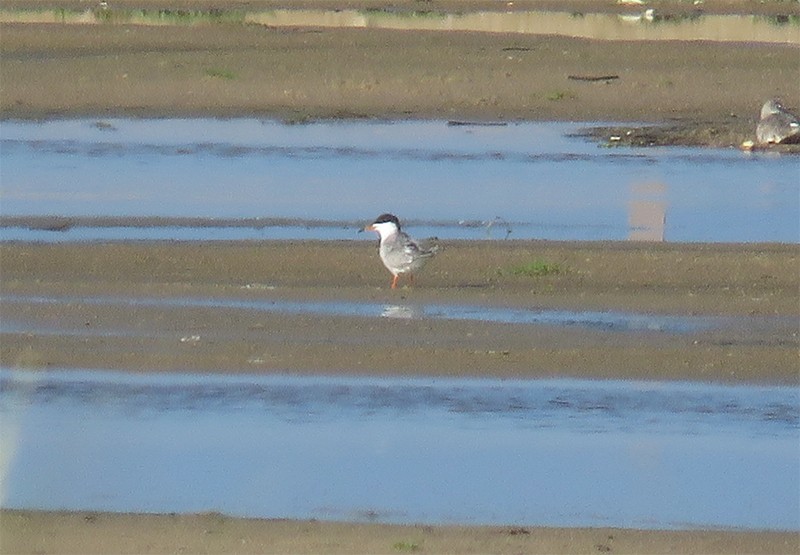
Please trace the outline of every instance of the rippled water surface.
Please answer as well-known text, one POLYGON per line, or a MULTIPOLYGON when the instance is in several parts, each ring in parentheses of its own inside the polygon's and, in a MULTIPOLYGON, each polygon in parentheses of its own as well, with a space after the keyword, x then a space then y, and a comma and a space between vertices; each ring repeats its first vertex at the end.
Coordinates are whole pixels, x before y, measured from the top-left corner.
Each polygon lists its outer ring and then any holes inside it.
POLYGON ((560 380, 529 381, 173 375, 135 375, 85 371, 17 372, 0 370, 0 416, 2 420, 2 506, 20 508, 176 512, 216 510, 239 516, 442 523, 479 523, 684 528, 700 526, 800 530, 800 394, 795 388, 711 386, 702 384, 560 380))
MULTIPOLYGON (((132 307, 192 307, 222 309, 249 310, 290 314, 314 314, 370 317, 375 318, 473 320, 491 322, 591 328, 613 332, 629 332, 644 331, 674 333, 685 333, 707 329, 736 326, 758 327, 764 325, 793 322, 786 318, 759 318, 663 315, 617 311, 581 311, 533 308, 515 308, 417 303, 381 303, 334 301, 314 301, 271 299, 250 300, 189 297, 165 298, 1 295, 0 300, 8 305, 8 313, 0 324, 0 332, 8 333, 65 334, 92 335, 96 330, 86 328, 66 329, 58 321, 50 322, 51 328, 17 321, 13 314, 15 303, 50 305, 55 311, 60 306, 73 304, 132 307)), ((100 333, 112 333, 108 329, 100 333)))
POLYGON ((398 214, 414 235, 480 239, 527 238, 748 242, 759 241, 800 242, 800 171, 795 157, 719 149, 651 148, 605 148, 571 135, 583 128, 580 124, 526 123, 497 126, 449 125, 445 122, 330 122, 296 125, 248 119, 200 120, 71 120, 43 122, 1 122, 0 238, 53 241, 79 239, 280 239, 285 238, 368 239, 356 230, 385 210, 398 214), (14 216, 66 216, 57 224, 30 225, 10 222, 14 216))

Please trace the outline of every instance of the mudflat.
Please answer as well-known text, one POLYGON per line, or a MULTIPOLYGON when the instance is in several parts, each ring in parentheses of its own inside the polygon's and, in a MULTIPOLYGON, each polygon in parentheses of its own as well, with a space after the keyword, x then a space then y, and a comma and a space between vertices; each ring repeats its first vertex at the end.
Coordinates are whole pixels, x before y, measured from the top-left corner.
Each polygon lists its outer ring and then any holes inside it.
MULTIPOLYGON (((526 378, 569 376, 588 378, 674 379, 745 383, 798 384, 799 247, 795 245, 713 245, 626 243, 566 243, 539 241, 443 242, 441 251, 412 287, 393 290, 372 241, 282 242, 215 243, 1 244, 2 286, 0 309, 7 329, 0 338, 0 366, 33 371, 63 367, 114 369, 136 372, 314 373, 331 374, 487 376, 526 378), (725 317, 722 327, 691 331, 621 330, 428 318, 391 318, 429 303, 494 308, 623 311, 678 317, 725 317), (286 302, 367 303, 381 306, 386 317, 271 311, 249 305, 286 302)), ((3 510, 0 514, 0 550, 4 553, 241 553, 395 553, 400 552, 523 553, 797 553, 800 546, 797 532, 761 531, 679 531, 459 526, 396 526, 380 524, 238 519, 217 514, 159 515, 3 510)))
POLYGON ((116 553, 144 554, 179 553, 344 554, 360 553, 381 554, 413 553, 514 554, 584 554, 607 553, 635 554, 658 553, 724 553, 763 554, 798 553, 798 534, 789 532, 683 531, 647 531, 603 528, 587 529, 523 527, 439 526, 412 526, 275 520, 237 519, 214 513, 192 515, 113 514, 84 512, 39 512, 2 510, 0 514, 0 547, 4 553, 82 553, 86 555, 116 553))
POLYGON ((42 22, 40 17, 20 17, 19 10, 54 10, 53 22, 66 10, 100 10, 82 1, 16 1, 4 3, 6 12, 0 13, 0 71, 0 118, 144 116, 242 116, 304 121, 316 118, 422 118, 484 120, 563 120, 670 124, 658 133, 639 133, 635 127, 609 132, 638 143, 737 145, 753 137, 760 108, 766 99, 779 97, 788 108, 800 108, 800 30, 795 22, 800 13, 797 3, 709 0, 690 10, 685 2, 657 1, 653 30, 675 27, 688 17, 690 29, 698 17, 722 14, 776 19, 787 32, 784 42, 762 42, 745 32, 739 40, 598 40, 560 35, 557 27, 546 33, 405 30, 372 27, 353 28, 225 22, 225 10, 255 12, 277 8, 352 9, 370 13, 406 14, 409 21, 486 10, 492 13, 555 8, 576 20, 600 13, 632 17, 643 12, 642 6, 625 7, 614 1, 512 2, 501 4, 465 0, 422 3, 330 2, 165 2, 150 0, 111 2, 99 24, 42 22), (176 24, 164 24, 164 18, 134 24, 116 14, 145 9, 156 13, 167 8, 170 14, 189 14, 176 24))
MULTIPOLYGON (((726 245, 521 241, 447 242, 413 287, 393 291, 372 242, 121 243, 93 244, 0 244, 0 309, 6 328, 0 337, 0 365, 30 370, 73 367, 149 372, 325 373, 524 377, 568 376, 593 378, 678 379, 743 383, 799 384, 800 248, 796 245, 726 245), (428 304, 529 310, 616 311, 675 317, 719 317, 725 325, 676 333, 429 318, 389 318, 428 304), (198 298, 214 301, 366 303, 384 306, 387 317, 296 313, 156 302, 198 298)), ((672 131, 648 142, 735 146, 752 137, 759 108, 766 98, 781 97, 788 107, 800 108, 800 49, 797 42, 594 40, 549 34, 414 31, 230 24, 155 25, 16 22, 0 21, 0 118, 247 116, 300 122, 316 118, 429 118, 470 120, 558 120, 630 122, 631 136, 637 136, 634 122, 667 124, 672 131)), ((443 527, 235 519, 220 515, 151 515, 1 510, 0 549, 3 553, 164 553, 168 552, 379 553, 427 552, 494 553, 799 553, 797 532, 659 531, 517 527, 443 527)), ((243 10, 287 7, 275 2, 119 0, 109 10, 243 10)), ((457 12, 498 9, 496 3, 464 0, 378 4, 347 0, 335 8, 457 12)), ((702 12, 797 18, 797 3, 705 0, 702 12)), ((625 14, 632 9, 611 1, 520 1, 504 4, 502 10, 542 9, 625 14)), ((80 1, 7 0, 3 9, 98 9, 80 1)), ((692 15, 688 2, 654 2, 659 14, 692 15)), ((302 0, 288 7, 331 8, 330 2, 302 0)))
POLYGON ((146 371, 349 373, 516 377, 558 376, 797 383, 799 256, 798 245, 714 245, 522 241, 441 242, 442 250, 411 287, 392 290, 373 243, 369 241, 220 243, 1 244, 3 310, 21 331, 3 334, 0 361, 5 366, 105 368, 146 371), (618 311, 657 315, 726 317, 726 324, 681 333, 574 326, 517 324, 465 319, 360 317, 348 313, 225 308, 228 301, 368 303, 382 307, 386 316, 411 315, 425 305, 541 310, 618 311), (160 303, 158 299, 218 299, 220 306, 197 306, 189 302, 160 303), (134 308, 137 299, 150 299, 134 308))

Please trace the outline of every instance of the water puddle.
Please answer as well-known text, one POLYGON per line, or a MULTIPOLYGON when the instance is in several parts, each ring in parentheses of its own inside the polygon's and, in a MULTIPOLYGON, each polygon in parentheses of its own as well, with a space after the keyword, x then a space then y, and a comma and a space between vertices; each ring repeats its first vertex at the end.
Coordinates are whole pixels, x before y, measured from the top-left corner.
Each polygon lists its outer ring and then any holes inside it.
POLYGON ((116 119, 33 122, 1 121, 0 240, 36 241, 170 239, 374 239, 356 231, 383 211, 397 213, 414 236, 447 239, 506 239, 699 241, 718 242, 799 242, 800 190, 795 157, 724 149, 654 148, 603 148, 573 135, 584 126, 570 123, 526 123, 492 126, 455 126, 439 121, 379 122, 322 122, 298 126, 251 119, 132 120, 116 119))
POLYGON ((553 12, 543 11, 484 11, 461 13, 370 9, 364 10, 279 9, 264 11, 218 10, 136 10, 98 9, 93 11, 49 10, 0 10, 0 22, 160 25, 196 25, 225 23, 256 24, 272 27, 376 28, 412 31, 460 31, 546 35, 553 34, 572 37, 605 40, 698 40, 800 44, 800 19, 793 15, 758 16, 748 15, 709 15, 699 12, 683 15, 663 14, 657 10, 647 10, 643 8, 622 14, 553 12))
POLYGON ((146 375, 90 371, 17 372, 0 369, 0 417, 3 423, 0 489, 2 507, 14 508, 159 512, 219 511, 237 516, 391 522, 664 528, 800 529, 800 393, 796 388, 718 386, 705 384, 562 380, 529 381, 258 376, 146 375))
POLYGON ((800 27, 796 18, 729 15, 699 15, 665 18, 656 12, 643 9, 639 12, 624 14, 614 14, 525 11, 454 13, 419 12, 409 14, 383 11, 342 10, 333 12, 325 10, 277 10, 267 13, 247 15, 246 21, 272 26, 283 27, 311 26, 320 27, 380 28, 406 30, 447 31, 467 31, 547 35, 552 34, 581 38, 607 40, 695 40, 771 42, 800 44, 800 27))
MULTIPOLYGON (((136 307, 202 308, 247 310, 293 314, 312 314, 377 318, 468 320, 501 323, 577 327, 613 332, 639 332, 686 333, 729 326, 743 326, 752 321, 751 327, 770 322, 780 322, 779 318, 683 316, 635 313, 616 311, 577 311, 535 308, 514 308, 412 303, 400 304, 336 301, 294 301, 278 299, 260 299, 256 300, 208 298, 74 297, 3 295, 0 300, 4 305, 23 304, 45 304, 54 306, 72 304, 136 307)), ((109 330, 97 331, 91 328, 65 329, 57 325, 51 329, 18 321, 11 315, 14 311, 9 308, 0 323, 0 331, 7 333, 48 333, 88 335, 99 333, 108 334, 109 330)))

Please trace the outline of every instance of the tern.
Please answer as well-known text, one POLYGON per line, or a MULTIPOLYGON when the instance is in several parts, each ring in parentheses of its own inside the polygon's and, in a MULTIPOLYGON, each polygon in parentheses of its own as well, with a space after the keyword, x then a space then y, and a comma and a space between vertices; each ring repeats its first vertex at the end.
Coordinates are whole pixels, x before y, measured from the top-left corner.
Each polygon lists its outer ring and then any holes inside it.
POLYGON ((411 284, 414 280, 414 274, 423 268, 428 261, 437 253, 439 247, 423 248, 407 234, 401 230, 399 219, 393 214, 386 213, 377 217, 374 222, 366 226, 363 230, 376 232, 380 235, 379 254, 383 263, 393 276, 391 284, 392 289, 396 288, 401 275, 407 275, 411 284))

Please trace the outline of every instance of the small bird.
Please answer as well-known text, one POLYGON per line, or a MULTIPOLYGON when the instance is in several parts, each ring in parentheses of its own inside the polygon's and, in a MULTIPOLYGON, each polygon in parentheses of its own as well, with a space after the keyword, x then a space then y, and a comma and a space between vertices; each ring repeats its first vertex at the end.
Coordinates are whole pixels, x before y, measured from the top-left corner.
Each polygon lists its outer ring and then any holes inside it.
POLYGON ((407 274, 411 283, 413 283, 415 273, 420 270, 435 254, 438 250, 437 246, 427 249, 420 246, 408 235, 401 230, 400 223, 397 217, 392 214, 386 213, 377 217, 375 221, 364 228, 365 231, 375 231, 380 235, 379 255, 386 268, 393 274, 391 285, 392 290, 397 287, 400 275, 407 274))
POLYGON ((793 143, 800 142, 800 120, 795 116, 786 110, 778 100, 768 100, 761 109, 760 120, 757 125, 756 134, 757 141, 762 144, 770 144, 793 143))

